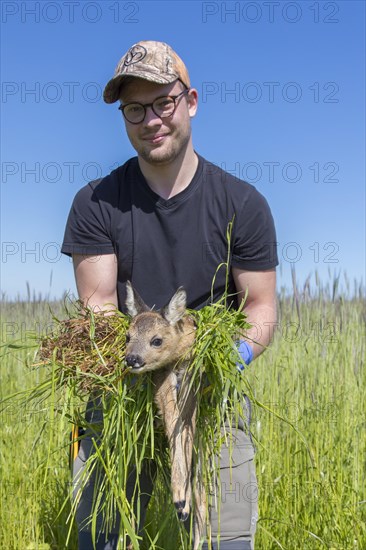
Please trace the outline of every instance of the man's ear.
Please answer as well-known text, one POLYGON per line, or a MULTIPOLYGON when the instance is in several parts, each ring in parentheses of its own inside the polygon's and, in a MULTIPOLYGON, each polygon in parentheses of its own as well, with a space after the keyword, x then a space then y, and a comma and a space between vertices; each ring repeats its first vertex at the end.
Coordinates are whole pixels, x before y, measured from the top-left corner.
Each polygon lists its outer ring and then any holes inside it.
POLYGON ((187 99, 188 103, 188 109, 190 118, 194 117, 196 114, 198 106, 198 93, 196 89, 195 88, 191 88, 188 95, 187 99))
POLYGON ((132 318, 139 314, 143 312, 150 311, 150 309, 144 302, 137 292, 133 288, 129 280, 126 283, 126 300, 125 302, 128 313, 132 318))
POLYGON ((183 287, 180 287, 176 292, 169 302, 161 311, 161 315, 172 325, 176 324, 178 321, 182 319, 185 313, 186 309, 186 293, 183 287))

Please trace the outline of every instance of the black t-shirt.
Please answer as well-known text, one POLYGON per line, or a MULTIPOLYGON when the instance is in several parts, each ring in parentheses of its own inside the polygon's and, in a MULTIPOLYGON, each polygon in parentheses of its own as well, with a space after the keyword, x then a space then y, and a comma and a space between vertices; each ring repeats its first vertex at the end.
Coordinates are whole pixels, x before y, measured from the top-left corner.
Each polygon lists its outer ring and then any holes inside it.
MULTIPOLYGON (((266 270, 277 266, 276 235, 272 216, 266 200, 253 186, 236 178, 200 157, 196 173, 186 189, 166 201, 150 189, 142 173, 136 157, 131 159, 105 177, 91 182, 80 190, 75 197, 68 219, 62 249, 63 254, 99 255, 116 253, 118 265, 118 280, 117 287, 119 308, 125 312, 125 284, 128 279, 149 306, 159 308, 167 303, 180 285, 187 291, 188 307, 198 309, 221 298, 225 288, 226 274, 225 266, 218 267, 228 260, 228 243, 227 236, 228 224, 233 221, 229 256, 230 266, 252 271, 266 270)), ((235 286, 229 269, 229 292, 235 294, 235 286)))

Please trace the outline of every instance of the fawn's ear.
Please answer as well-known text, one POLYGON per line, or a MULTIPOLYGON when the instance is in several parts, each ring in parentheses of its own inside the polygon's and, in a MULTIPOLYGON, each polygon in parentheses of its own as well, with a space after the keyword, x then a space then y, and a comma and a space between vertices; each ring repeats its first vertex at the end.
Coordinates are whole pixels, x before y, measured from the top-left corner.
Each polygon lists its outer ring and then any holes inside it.
POLYGON ((133 288, 129 280, 126 283, 126 302, 125 302, 128 313, 132 318, 139 314, 143 312, 150 311, 150 309, 144 302, 137 292, 133 288))
POLYGON ((186 308, 186 293, 183 287, 180 287, 176 292, 169 302, 161 311, 162 316, 171 324, 173 325, 183 318, 186 308))

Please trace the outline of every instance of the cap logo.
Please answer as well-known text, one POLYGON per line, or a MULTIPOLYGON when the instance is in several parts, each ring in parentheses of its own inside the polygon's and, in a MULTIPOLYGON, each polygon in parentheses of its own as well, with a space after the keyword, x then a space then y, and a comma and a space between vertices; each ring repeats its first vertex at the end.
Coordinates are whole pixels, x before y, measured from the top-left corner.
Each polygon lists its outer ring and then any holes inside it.
POLYGON ((124 66, 129 66, 134 64, 140 61, 145 58, 147 54, 147 50, 142 46, 141 45, 137 45, 135 46, 134 46, 127 52, 124 63, 124 66))

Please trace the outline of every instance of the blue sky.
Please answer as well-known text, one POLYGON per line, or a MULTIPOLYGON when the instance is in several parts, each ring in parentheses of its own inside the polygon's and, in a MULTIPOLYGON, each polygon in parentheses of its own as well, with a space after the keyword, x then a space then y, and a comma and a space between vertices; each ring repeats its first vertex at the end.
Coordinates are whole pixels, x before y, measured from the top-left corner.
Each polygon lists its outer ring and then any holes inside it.
POLYGON ((107 0, 103 2, 32 2, 2 1, 1 186, 2 220, 1 288, 9 298, 26 295, 26 281, 37 292, 58 298, 65 290, 75 292, 72 264, 60 251, 65 223, 74 194, 89 180, 103 175, 132 156, 134 152, 125 135, 123 122, 115 105, 106 105, 100 96, 120 58, 134 42, 152 39, 168 42, 184 60, 189 69, 192 84, 200 94, 199 112, 193 122, 194 147, 201 155, 255 185, 267 198, 275 218, 280 261, 279 286, 290 285, 291 264, 295 265, 300 282, 317 270, 324 281, 340 272, 350 279, 365 280, 365 78, 365 5, 363 1, 313 2, 248 2, 127 2, 107 0))

